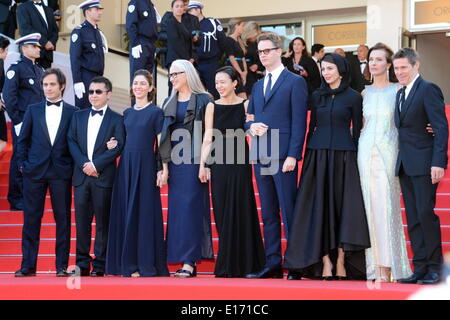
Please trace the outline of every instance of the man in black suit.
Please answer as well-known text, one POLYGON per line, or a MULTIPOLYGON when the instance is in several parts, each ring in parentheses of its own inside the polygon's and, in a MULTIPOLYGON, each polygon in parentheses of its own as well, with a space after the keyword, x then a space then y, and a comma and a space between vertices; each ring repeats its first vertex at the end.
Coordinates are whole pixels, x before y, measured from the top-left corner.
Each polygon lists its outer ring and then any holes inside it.
POLYGON ((314 44, 311 48, 311 57, 315 63, 315 68, 313 68, 313 72, 309 75, 310 77, 310 81, 312 88, 312 92, 313 92, 321 86, 322 77, 321 74, 321 62, 325 54, 324 48, 324 44, 314 44))
POLYGON ((50 68, 53 61, 53 52, 56 48, 56 44, 58 40, 58 27, 52 9, 48 7, 40 0, 31 0, 24 3, 17 8, 17 17, 19 25, 19 29, 21 36, 24 36, 33 33, 40 33, 41 35, 40 43, 42 48, 40 59, 38 59, 39 64, 45 69, 50 68))
POLYGON ((351 86, 355 91, 362 92, 365 88, 365 86, 370 84, 370 80, 366 79, 366 73, 365 71, 368 66, 368 53, 369 49, 367 45, 362 44, 358 46, 357 53, 357 57, 352 55, 348 58, 350 62, 351 66, 352 77, 351 86))
POLYGON ((395 174, 399 176, 405 205, 409 233, 413 254, 414 273, 411 277, 399 280, 400 283, 410 283, 433 284, 439 281, 442 262, 442 255, 441 234, 439 217, 434 213, 437 185, 444 176, 447 167, 448 127, 443 96, 442 92, 438 86, 423 79, 419 74, 420 60, 414 49, 404 48, 397 52, 393 58, 394 71, 402 87, 397 94, 395 122, 399 132, 399 151, 395 174), (430 123, 435 134, 428 133, 425 128, 430 123))
POLYGON ((66 83, 66 78, 60 69, 49 69, 44 73, 42 83, 46 100, 34 105, 29 106, 25 114, 18 142, 18 163, 19 169, 23 174, 23 187, 24 221, 22 236, 22 251, 23 255, 21 269, 15 273, 15 277, 35 276, 39 245, 41 222, 43 216, 47 191, 49 189, 56 226, 56 264, 57 276, 67 276, 66 270, 68 266, 70 246, 71 211, 71 175, 73 168, 73 162, 68 147, 66 136, 73 115, 78 108, 63 102, 62 98, 66 83))
POLYGON ((75 163, 73 182, 75 189, 74 197, 76 214, 77 236, 76 263, 80 270, 82 276, 89 276, 92 261, 93 269, 90 276, 103 276, 105 268, 111 197, 116 168, 116 160, 123 148, 125 136, 122 116, 112 111, 107 104, 112 94, 112 83, 104 77, 95 77, 91 82, 89 89, 89 100, 93 107, 79 111, 74 115, 68 135, 69 148, 75 163), (90 255, 91 237, 91 226, 94 215, 96 220, 96 235, 94 249, 95 258, 93 261, 90 255), (117 142, 117 147, 108 150, 107 144, 113 137, 117 142))

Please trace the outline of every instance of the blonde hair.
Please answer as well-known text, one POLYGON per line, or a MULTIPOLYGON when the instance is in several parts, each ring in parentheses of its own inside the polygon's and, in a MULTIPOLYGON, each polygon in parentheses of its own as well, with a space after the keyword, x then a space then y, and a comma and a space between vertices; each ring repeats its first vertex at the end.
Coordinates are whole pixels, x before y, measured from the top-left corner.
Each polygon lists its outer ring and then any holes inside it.
POLYGON ((244 26, 244 30, 242 36, 241 36, 243 41, 247 44, 247 42, 250 40, 248 39, 253 39, 256 41, 257 38, 260 34, 261 33, 260 28, 257 22, 253 21, 248 21, 244 26))
MULTIPOLYGON (((193 94, 210 94, 206 90, 201 81, 199 75, 197 71, 194 67, 190 61, 179 59, 172 62, 171 67, 173 66, 182 71, 186 74, 187 84, 189 88, 193 94)), ((167 101, 169 101, 179 93, 176 89, 172 89, 171 95, 167 101)), ((164 110, 165 105, 161 106, 164 110)))
MULTIPOLYGON (((233 18, 229 20, 228 25, 229 29, 228 34, 228 36, 231 36, 235 31, 237 26, 244 22, 242 19, 238 18, 233 18)), ((244 54, 246 54, 246 46, 244 41, 242 38, 242 36, 238 36, 238 38, 237 40, 242 50, 243 50, 244 54)))

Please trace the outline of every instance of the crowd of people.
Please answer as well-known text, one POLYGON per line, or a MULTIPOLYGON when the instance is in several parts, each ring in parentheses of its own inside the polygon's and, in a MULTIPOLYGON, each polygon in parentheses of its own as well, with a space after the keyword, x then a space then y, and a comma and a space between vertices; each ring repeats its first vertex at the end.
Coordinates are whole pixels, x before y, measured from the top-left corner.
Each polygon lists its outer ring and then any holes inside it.
MULTIPOLYGON (((288 270, 287 280, 306 278, 329 280, 364 279, 387 282, 434 284, 440 280, 442 252, 439 218, 434 212, 437 185, 447 169, 448 128, 443 95, 438 86, 423 79, 419 74, 420 57, 413 49, 404 48, 395 53, 385 44, 359 46, 357 59, 339 51, 325 54, 324 44, 314 44, 309 55, 304 38, 294 37, 285 53, 280 35, 261 31, 256 22, 231 19, 228 24, 228 37, 218 19, 204 17, 202 2, 174 0, 162 19, 150 0, 131 0, 128 5, 126 25, 130 41, 130 77, 132 106, 119 115, 107 107, 114 91, 111 81, 104 77, 104 56, 108 49, 107 40, 97 26, 103 14, 100 0, 88 0, 79 5, 87 20, 72 31, 70 53, 76 102, 74 107, 62 101, 67 79, 59 69, 48 68, 57 40, 46 35, 55 28, 49 13, 45 31, 30 27, 16 42, 20 47, 21 59, 7 70, 2 93, 4 104, 12 123, 13 151, 8 198, 12 209, 24 210, 22 249, 23 261, 15 277, 36 276, 40 226, 48 188, 56 223, 56 276, 67 276, 70 241, 70 212, 73 184, 76 219, 76 263, 82 276, 120 275, 126 277, 169 276, 168 264, 180 264, 174 277, 187 278, 197 276, 197 264, 205 259, 214 259, 209 191, 211 196, 219 244, 214 273, 217 277, 283 278, 283 268, 288 270), (165 61, 170 85, 169 94, 160 108, 155 105, 153 73, 157 38, 167 45, 165 61), (408 258, 400 208, 400 189, 405 203, 409 235, 414 256, 412 271, 408 258), (165 232, 160 189, 168 184, 168 218, 165 232), (253 176, 256 180, 261 206, 264 240, 260 227, 253 176), (90 254, 93 217, 97 222, 93 258, 90 254), (282 227, 287 241, 287 250, 282 252, 282 227)), ((39 13, 40 0, 33 0, 19 6, 18 11, 39 13)), ((0 38, 0 57, 5 58, 9 41, 0 38)), ((6 139, 6 128, 0 128, 0 139, 6 139)))

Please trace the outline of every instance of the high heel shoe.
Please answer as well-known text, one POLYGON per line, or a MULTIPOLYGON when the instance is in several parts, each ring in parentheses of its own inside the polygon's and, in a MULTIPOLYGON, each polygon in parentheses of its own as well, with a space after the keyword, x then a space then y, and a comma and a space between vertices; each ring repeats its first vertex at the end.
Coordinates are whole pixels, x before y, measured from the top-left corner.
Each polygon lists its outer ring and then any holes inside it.
POLYGON ((196 277, 197 275, 197 269, 195 265, 192 272, 188 270, 182 269, 177 270, 174 276, 174 277, 181 278, 189 278, 196 277))
POLYGON ((335 280, 335 277, 333 276, 322 276, 322 280, 325 281, 331 281, 335 280))

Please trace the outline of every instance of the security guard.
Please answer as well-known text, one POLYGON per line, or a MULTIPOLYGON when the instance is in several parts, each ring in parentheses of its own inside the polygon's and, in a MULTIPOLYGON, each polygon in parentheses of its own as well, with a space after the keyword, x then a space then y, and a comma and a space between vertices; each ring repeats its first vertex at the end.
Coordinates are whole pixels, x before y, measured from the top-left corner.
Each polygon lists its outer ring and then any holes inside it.
POLYGON ((151 0, 131 0, 128 5, 128 8, 126 16, 126 27, 130 43, 130 81, 132 81, 135 72, 140 69, 145 69, 153 73, 154 64, 154 60, 156 48, 155 43, 158 37, 157 23, 159 14, 157 12, 151 0))
POLYGON ((17 165, 17 142, 25 112, 28 106, 42 101, 44 97, 41 80, 44 70, 35 62, 40 56, 41 46, 39 43, 41 36, 39 33, 33 33, 17 40, 16 43, 19 47, 21 52, 21 56, 19 60, 11 65, 7 72, 3 90, 3 96, 7 112, 12 122, 13 153, 10 164, 9 181, 8 200, 10 204, 11 210, 23 210, 22 197, 22 176, 17 165))
POLYGON ((72 73, 74 86, 75 98, 75 105, 81 109, 90 107, 87 93, 90 82, 95 76, 103 76, 105 64, 105 54, 108 50, 106 38, 96 24, 100 22, 103 11, 99 0, 87 0, 78 6, 83 11, 86 21, 74 29, 71 34, 70 55, 72 73))
POLYGON ((223 28, 219 20, 212 18, 205 18, 202 12, 204 5, 198 1, 190 1, 188 7, 188 12, 193 15, 197 16, 200 22, 199 26, 201 33, 201 40, 200 45, 196 47, 197 55, 197 67, 202 81, 209 93, 213 95, 215 99, 219 99, 219 95, 215 87, 215 73, 218 68, 219 70, 219 62, 225 50, 225 45, 226 37, 223 32, 223 28))

